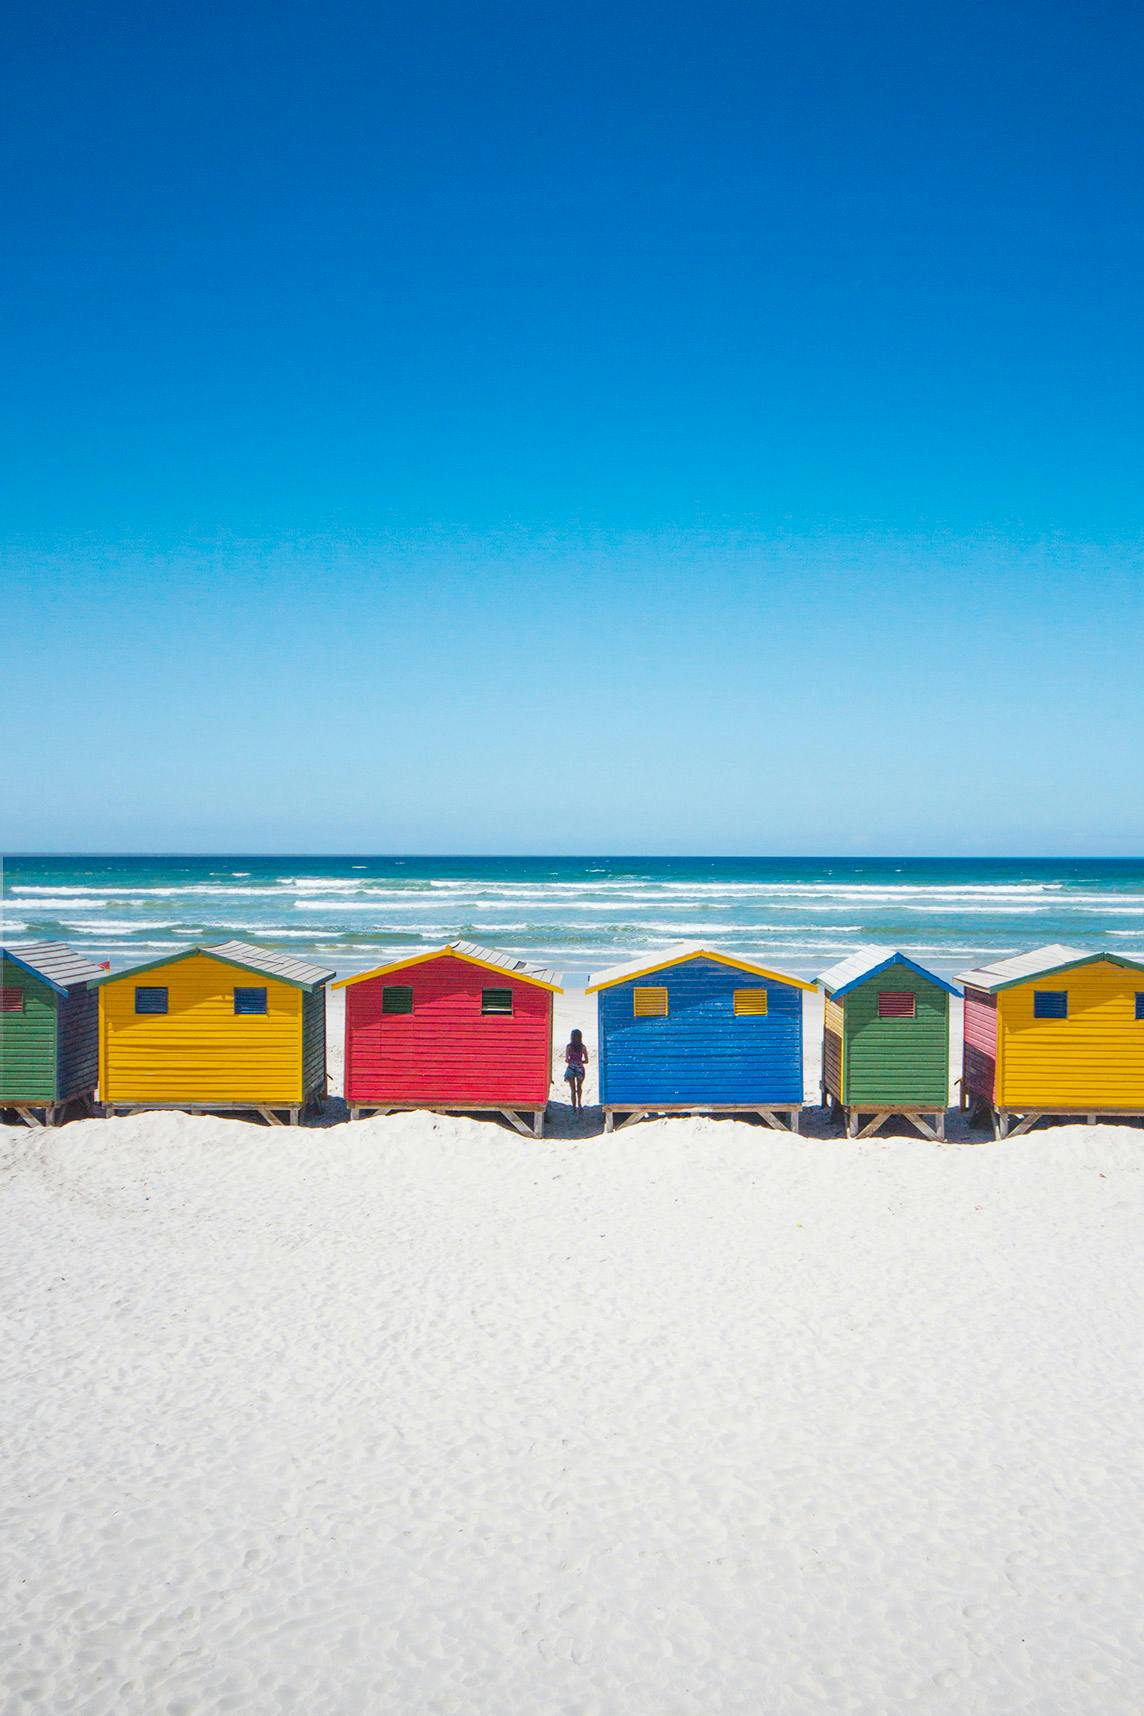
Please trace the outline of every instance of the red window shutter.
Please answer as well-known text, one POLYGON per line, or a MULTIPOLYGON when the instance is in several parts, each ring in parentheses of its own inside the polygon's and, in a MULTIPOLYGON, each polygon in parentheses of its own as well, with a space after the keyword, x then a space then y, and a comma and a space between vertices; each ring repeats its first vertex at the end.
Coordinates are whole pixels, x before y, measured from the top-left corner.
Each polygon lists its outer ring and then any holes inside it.
POLYGON ((24 992, 20 987, 0 987, 0 1013, 18 1013, 24 1011, 24 992))
POLYGON ((878 991, 878 1018, 911 1019, 915 1017, 916 1009, 916 998, 914 993, 909 991, 878 991))

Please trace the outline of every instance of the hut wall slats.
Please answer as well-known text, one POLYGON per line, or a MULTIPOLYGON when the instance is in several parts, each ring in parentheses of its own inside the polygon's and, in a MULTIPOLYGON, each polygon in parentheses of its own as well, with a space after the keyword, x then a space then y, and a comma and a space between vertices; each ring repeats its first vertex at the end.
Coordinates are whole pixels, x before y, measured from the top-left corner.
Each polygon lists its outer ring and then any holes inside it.
POLYGON ((867 1102, 946 1106, 949 1096, 949 1035, 948 992, 900 964, 894 964, 850 992, 845 998, 845 1101, 849 1104, 867 1102), (915 995, 914 1018, 879 1018, 877 997, 882 990, 905 991, 915 995))
POLYGON ((839 1101, 843 1101, 843 1040, 839 1033, 828 1026, 824 1029, 823 1050, 823 1079, 827 1092, 839 1101))
POLYGON ((823 1073, 823 1081, 827 1092, 839 1101, 843 1100, 844 1067, 843 1063, 844 1013, 842 1005, 828 995, 824 1002, 823 1073))
POLYGON ((751 986, 768 989, 768 1009, 765 1015, 735 1015, 732 992, 745 984, 743 972, 713 961, 697 959, 655 972, 653 977, 630 980, 598 992, 600 1100, 607 1105, 703 1104, 802 1104, 802 991, 775 980, 750 977, 751 986), (668 1016, 634 1018, 633 989, 647 983, 668 988, 668 1016))
POLYGON ((0 1014, 0 1099, 48 1102, 57 1100, 57 1035, 56 994, 48 985, 20 966, 4 959, 0 964, 0 985, 21 990, 24 996, 24 1012, 0 1014))
POLYGON ((302 994, 302 1092, 304 1097, 322 1091, 325 1085, 327 1061, 326 1024, 326 993, 322 987, 302 994))
POLYGON ((1142 973, 1096 960, 1088 965, 1003 990, 997 996, 1000 1031, 998 1106, 1048 1108, 1054 1104, 1084 1108, 1144 1108, 1144 1020, 1135 1019, 1135 994, 1144 988, 1142 973), (1034 1019, 1033 994, 1037 988, 1064 989, 1068 995, 1068 1016, 1064 1019, 1034 1019))
POLYGON ((993 1102, 995 1096, 997 1052, 997 999, 989 992, 966 987, 964 1003, 963 1081, 963 1091, 993 1102))
POLYGON ((514 979, 510 971, 483 969, 448 954, 437 959, 387 971, 383 976, 350 985, 346 990, 346 1097, 349 1102, 471 1103, 475 1106, 544 1107, 551 1085, 551 991, 514 979), (413 990, 413 1012, 382 1015, 382 987, 407 985, 413 990), (512 1015, 487 1015, 481 1013, 481 992, 488 987, 513 990, 512 1015))
POLYGON ((94 1090, 98 1076, 98 993, 81 984, 69 989, 67 997, 59 1000, 57 1010, 58 1056, 58 1100, 63 1101, 80 1094, 94 1090))
POLYGON ((136 975, 129 972, 100 987, 100 1095, 105 1102, 232 1102, 296 1103, 302 1101, 301 991, 286 983, 266 977, 267 1011, 266 1015, 234 1015, 233 988, 250 986, 245 973, 200 955, 149 968, 142 980, 148 986, 166 986, 170 995, 167 1015, 135 1015, 134 1006, 136 975))

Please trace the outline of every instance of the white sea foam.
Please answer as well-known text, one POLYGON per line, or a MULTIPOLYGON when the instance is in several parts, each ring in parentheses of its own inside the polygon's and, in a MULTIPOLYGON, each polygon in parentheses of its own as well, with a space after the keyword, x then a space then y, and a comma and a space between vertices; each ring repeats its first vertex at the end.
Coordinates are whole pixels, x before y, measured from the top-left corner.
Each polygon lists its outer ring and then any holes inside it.
POLYGON ((136 930, 152 933, 163 930, 180 928, 178 921, 156 922, 152 920, 104 919, 74 919, 61 917, 58 921, 65 931, 98 934, 114 934, 136 930))
MULTIPOLYGON (((81 907, 85 909, 97 909, 108 904, 108 899, 103 897, 78 899, 61 895, 50 895, 45 897, 21 897, 18 902, 23 910, 46 913, 62 910, 69 911, 81 907)), ((18 893, 15 888, 12 893, 18 893)))
POLYGON ((241 897, 264 897, 276 894, 289 894, 292 890, 271 885, 244 887, 234 887, 225 883, 195 883, 179 886, 80 886, 64 885, 52 887, 46 885, 14 884, 9 890, 10 894, 37 898, 48 895, 54 898, 70 897, 95 904, 110 898, 162 899, 205 896, 218 898, 241 897))

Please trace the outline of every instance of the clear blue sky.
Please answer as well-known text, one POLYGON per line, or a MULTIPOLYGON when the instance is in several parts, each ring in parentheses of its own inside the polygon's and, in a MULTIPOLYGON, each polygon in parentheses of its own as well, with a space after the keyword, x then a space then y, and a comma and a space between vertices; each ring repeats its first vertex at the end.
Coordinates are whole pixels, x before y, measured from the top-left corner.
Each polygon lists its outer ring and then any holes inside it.
POLYGON ((1144 316, 1144 20, 1130 4, 454 5, 61 5, 13 14, 2 115, 10 180, 4 227, 3 626, 9 662, 1 844, 12 849, 1128 853, 1144 850, 1144 316))

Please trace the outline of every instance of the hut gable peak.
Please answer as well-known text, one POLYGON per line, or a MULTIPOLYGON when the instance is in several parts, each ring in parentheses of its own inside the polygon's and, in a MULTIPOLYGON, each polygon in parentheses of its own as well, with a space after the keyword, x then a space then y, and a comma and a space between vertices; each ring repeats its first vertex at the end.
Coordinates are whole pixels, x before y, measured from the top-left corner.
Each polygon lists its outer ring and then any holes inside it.
POLYGON ((154 960, 114 973, 101 973, 88 985, 92 988, 127 979, 195 957, 204 957, 229 966, 309 991, 321 987, 335 975, 333 970, 236 940, 210 946, 196 945, 175 950, 154 960))
POLYGON ((814 983, 737 956, 708 947, 699 943, 675 943, 655 954, 645 955, 591 974, 584 993, 589 994, 693 960, 703 959, 804 990, 813 990, 814 983))
POLYGON ((1058 972, 1104 960, 1117 965, 1138 966, 1140 961, 1132 956, 1112 954, 1060 944, 1047 944, 1039 948, 991 962, 959 975, 957 981, 966 987, 991 993, 1058 972))
POLYGON ((943 989, 955 997, 962 992, 952 983, 924 967, 899 950, 888 947, 869 945, 860 948, 819 975, 817 983, 836 1000, 893 965, 901 965, 917 976, 943 989))
POLYGON ((563 993, 560 973, 536 963, 490 949, 468 941, 456 941, 402 958, 340 980, 331 985, 335 989, 347 988, 442 958, 451 956, 471 965, 556 993, 563 993))
POLYGON ((0 946, 0 955, 26 970, 46 983, 59 994, 65 995, 69 986, 90 982, 103 976, 103 968, 65 943, 56 941, 27 942, 16 947, 0 946))

